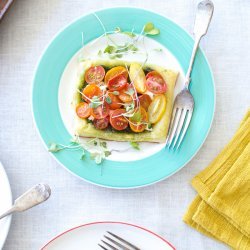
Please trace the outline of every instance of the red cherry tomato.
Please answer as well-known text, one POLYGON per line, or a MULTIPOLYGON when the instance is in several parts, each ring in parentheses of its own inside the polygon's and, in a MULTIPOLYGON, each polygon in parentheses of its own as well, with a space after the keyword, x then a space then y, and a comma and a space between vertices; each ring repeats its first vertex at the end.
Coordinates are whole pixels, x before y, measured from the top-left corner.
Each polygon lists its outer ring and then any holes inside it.
POLYGON ((110 113, 110 123, 113 128, 120 131, 126 129, 128 126, 128 120, 126 120, 126 119, 122 114, 126 112, 124 109, 117 109, 113 111, 111 115, 110 113))
POLYGON ((100 88, 96 85, 92 84, 93 85, 88 85, 84 88, 82 92, 84 94, 82 95, 83 99, 87 102, 91 102, 88 100, 91 99, 95 96, 99 96, 98 97, 102 95, 102 92, 100 88))
POLYGON ((108 86, 109 90, 114 91, 120 90, 126 87, 127 85, 127 77, 122 73, 112 78, 108 81, 108 86))
POLYGON ((93 66, 89 68, 85 73, 85 81, 89 84, 96 84, 100 82, 104 79, 105 73, 105 71, 103 67, 101 66, 93 66))
POLYGON ((109 117, 104 117, 106 118, 98 119, 94 119, 93 123, 96 128, 102 130, 106 129, 108 127, 109 123, 109 117))
POLYGON ((90 109, 88 104, 84 102, 81 102, 81 104, 80 102, 76 108, 76 112, 79 118, 86 118, 90 116, 90 109))
POLYGON ((91 111, 91 115, 96 119, 102 119, 108 116, 109 114, 109 108, 107 103, 102 104, 104 105, 100 105, 96 108, 92 108, 91 111))
POLYGON ((140 106, 142 107, 147 111, 149 106, 152 101, 149 95, 145 94, 144 94, 140 96, 139 97, 140 106))
POLYGON ((133 101, 133 97, 135 99, 134 89, 133 86, 129 85, 127 85, 127 87, 120 91, 119 96, 118 96, 121 101, 127 103, 128 103, 133 101), (133 93, 131 94, 128 93, 133 93))
POLYGON ((110 109, 117 109, 121 107, 123 105, 118 103, 121 103, 121 101, 118 96, 111 93, 109 93, 108 96, 110 97, 111 101, 111 103, 109 105, 110 109))
POLYGON ((156 71, 150 71, 146 76, 146 88, 151 92, 155 94, 162 94, 166 92, 167 90, 167 85, 162 76, 156 71))

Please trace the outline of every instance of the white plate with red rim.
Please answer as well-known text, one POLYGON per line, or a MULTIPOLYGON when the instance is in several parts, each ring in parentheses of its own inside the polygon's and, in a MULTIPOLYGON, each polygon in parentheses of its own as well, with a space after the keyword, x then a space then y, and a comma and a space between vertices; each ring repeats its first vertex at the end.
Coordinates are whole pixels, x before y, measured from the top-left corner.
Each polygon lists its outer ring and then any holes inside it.
MULTIPOLYGON (((0 201, 1 199, 0 206, 0 215, 10 208, 12 204, 12 195, 8 178, 6 173, 1 162, 0 163, 0 201)), ((9 231, 11 220, 11 215, 0 220, 0 249, 2 249, 9 231)))
POLYGON ((81 250, 85 249, 90 250, 96 250, 101 249, 98 245, 106 232, 109 231, 119 236, 143 250, 150 250, 154 249, 161 250, 173 250, 176 248, 165 239, 149 230, 139 226, 127 223, 121 222, 94 222, 75 227, 64 232, 60 234, 51 240, 44 246, 40 250, 64 250, 68 249, 81 250))

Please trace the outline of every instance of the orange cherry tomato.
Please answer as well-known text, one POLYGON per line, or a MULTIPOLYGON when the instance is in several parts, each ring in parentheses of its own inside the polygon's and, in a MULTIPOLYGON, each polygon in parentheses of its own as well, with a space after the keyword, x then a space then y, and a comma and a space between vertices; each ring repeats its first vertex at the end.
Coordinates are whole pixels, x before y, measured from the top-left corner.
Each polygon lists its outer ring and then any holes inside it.
POLYGON ((86 118, 90 116, 90 109, 88 104, 84 102, 82 102, 78 104, 76 108, 76 114, 77 114, 79 118, 86 118))
POLYGON ((102 130, 106 129, 108 127, 109 123, 109 117, 104 117, 106 118, 98 119, 94 119, 93 123, 95 127, 96 128, 102 130))
POLYGON ((101 90, 97 85, 93 84, 92 85, 88 85, 84 88, 82 92, 84 94, 82 95, 83 99, 87 102, 90 102, 89 98, 90 99, 91 99, 95 96, 99 96, 98 97, 102 95, 102 91, 101 90))
POLYGON ((120 131, 126 129, 128 126, 128 121, 122 114, 126 112, 124 109, 117 109, 113 111, 111 115, 110 113, 110 123, 113 128, 120 131))
POLYGON ((146 123, 148 122, 148 115, 145 109, 141 107, 135 112, 135 115, 133 117, 129 118, 129 124, 132 131, 139 133, 144 131, 146 127, 146 123))
POLYGON ((105 73, 105 71, 103 67, 101 66, 93 66, 89 68, 85 73, 85 81, 89 84, 96 84, 100 82, 104 79, 105 73))
POLYGON ((110 97, 111 101, 111 103, 109 105, 110 109, 117 109, 121 107, 122 106, 121 101, 118 96, 111 93, 109 93, 108 96, 110 97))
POLYGON ((167 90, 167 85, 162 76, 156 71, 150 71, 146 76, 146 88, 151 92, 155 94, 162 94, 166 92, 167 90))
POLYGON ((119 75, 123 75, 127 80, 128 74, 127 69, 125 67, 121 66, 118 66, 114 67, 112 69, 108 70, 105 76, 105 80, 104 80, 107 85, 110 80, 111 79, 119 75))
POLYGON ((149 95, 145 94, 144 94, 140 96, 139 97, 140 106, 142 107, 147 111, 149 106, 152 101, 149 95))
POLYGON ((96 119, 102 119, 108 116, 109 114, 109 108, 107 103, 105 101, 103 105, 99 105, 98 107, 94 108, 91 109, 91 115, 96 119))

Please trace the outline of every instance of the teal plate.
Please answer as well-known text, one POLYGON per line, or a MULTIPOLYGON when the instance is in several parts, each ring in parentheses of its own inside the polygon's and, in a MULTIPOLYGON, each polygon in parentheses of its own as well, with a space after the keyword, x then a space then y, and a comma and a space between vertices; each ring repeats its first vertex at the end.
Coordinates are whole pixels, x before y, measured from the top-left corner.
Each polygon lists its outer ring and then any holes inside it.
MULTIPOLYGON (((207 137, 213 118, 215 106, 215 90, 213 78, 211 70, 207 60, 203 52, 199 48, 193 69, 192 78, 191 91, 195 100, 195 108, 192 120, 186 136, 179 151, 174 153, 166 149, 163 149, 157 153, 141 160, 126 162, 118 162, 107 160, 102 164, 102 173, 100 170, 100 165, 96 165, 91 159, 80 160, 80 152, 74 151, 62 151, 54 154, 54 157, 69 171, 85 180, 98 185, 117 188, 130 188, 139 187, 151 184, 167 178, 187 164, 198 151, 207 137)), ((59 32, 44 52, 40 60, 34 77, 32 98, 34 118, 43 142, 47 145, 52 141, 64 144, 68 144, 71 137, 64 125, 59 111, 58 100, 58 91, 61 76, 67 64, 72 57, 82 46, 81 33, 84 32, 85 36, 85 41, 89 42, 103 34, 101 25, 93 14, 88 14, 78 19, 59 32)), ((150 21, 154 23, 161 31, 160 35, 154 37, 154 39, 163 45, 175 56, 185 73, 187 69, 194 41, 190 35, 175 23, 165 17, 146 10, 133 8, 110 8, 95 12, 104 24, 107 30, 114 30, 115 27, 120 27, 124 30, 131 30, 131 27, 135 27, 135 32, 139 33, 144 24, 150 21)))

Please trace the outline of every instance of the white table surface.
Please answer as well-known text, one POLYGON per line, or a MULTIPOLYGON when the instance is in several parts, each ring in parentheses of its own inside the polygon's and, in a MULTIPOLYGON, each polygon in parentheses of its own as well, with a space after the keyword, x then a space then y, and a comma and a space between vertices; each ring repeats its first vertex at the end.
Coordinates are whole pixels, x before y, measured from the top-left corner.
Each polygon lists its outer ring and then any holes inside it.
POLYGON ((149 187, 132 190, 113 190, 95 186, 87 183, 71 175, 58 164, 48 153, 43 146, 33 123, 31 111, 31 84, 35 66, 43 50, 58 30, 76 18, 90 11, 100 8, 127 5, 147 8, 166 15, 191 32, 195 13, 196 1, 186 0, 159 1, 151 0, 120 0, 116 1, 106 0, 29 0, 23 1, 17 0, 0 24, 0 157, 9 177, 14 197, 19 195, 28 188, 39 182, 45 182, 51 185, 53 194, 48 202, 25 213, 14 215, 9 235, 4 250, 21 250, 38 249, 50 238, 62 231, 76 225, 93 221, 111 220, 116 221, 127 221, 144 226, 165 237, 179 249, 228 249, 224 245, 206 237, 195 231, 182 222, 182 217, 195 194, 189 183, 193 176, 205 167, 219 152, 233 134, 250 103, 250 85, 249 81, 250 55, 249 47, 250 41, 250 4, 248 0, 214 0, 215 6, 215 11, 211 26, 207 35, 201 44, 212 66, 216 83, 216 91, 217 103, 215 117, 210 133, 203 147, 191 162, 183 169, 169 179, 149 187))

